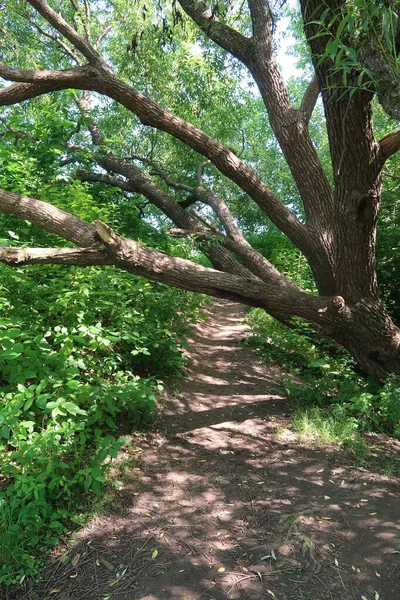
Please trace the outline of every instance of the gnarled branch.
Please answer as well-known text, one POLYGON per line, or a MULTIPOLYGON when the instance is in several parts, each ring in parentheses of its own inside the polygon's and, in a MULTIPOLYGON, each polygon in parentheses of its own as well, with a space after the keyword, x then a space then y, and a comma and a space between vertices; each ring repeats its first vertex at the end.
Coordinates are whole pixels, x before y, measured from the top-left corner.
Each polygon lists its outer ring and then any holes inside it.
POLYGON ((241 61, 245 63, 248 59, 252 46, 252 41, 219 20, 217 15, 209 8, 203 0, 179 0, 181 7, 209 38, 241 61))
POLYGON ((28 3, 51 25, 60 33, 69 40, 76 49, 87 59, 90 64, 104 67, 106 64, 102 58, 94 48, 87 42, 64 20, 62 16, 55 11, 43 0, 27 0, 28 3))
POLYGON ((382 164, 391 156, 400 150, 400 128, 383 137, 379 142, 379 151, 382 162, 382 164))
POLYGON ((308 85, 305 92, 298 110, 300 117, 305 124, 308 125, 317 101, 320 91, 318 81, 316 76, 314 76, 308 85))

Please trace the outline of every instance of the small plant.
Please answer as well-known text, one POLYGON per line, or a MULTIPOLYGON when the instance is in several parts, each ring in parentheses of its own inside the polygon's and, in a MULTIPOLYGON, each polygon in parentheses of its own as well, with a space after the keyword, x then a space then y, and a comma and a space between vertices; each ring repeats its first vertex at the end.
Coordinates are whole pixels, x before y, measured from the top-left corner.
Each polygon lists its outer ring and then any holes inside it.
POLYGON ((364 379, 354 371, 354 363, 347 353, 330 342, 316 335, 309 325, 299 320, 293 323, 293 328, 287 328, 259 309, 253 309, 248 316, 248 321, 253 331, 253 336, 249 339, 266 359, 294 372, 301 377, 302 383, 289 378, 285 385, 288 396, 292 398, 297 408, 294 418, 294 426, 299 435, 317 438, 326 442, 356 443, 361 431, 377 431, 393 435, 400 435, 400 380, 396 377, 389 378, 383 386, 374 381, 364 379))

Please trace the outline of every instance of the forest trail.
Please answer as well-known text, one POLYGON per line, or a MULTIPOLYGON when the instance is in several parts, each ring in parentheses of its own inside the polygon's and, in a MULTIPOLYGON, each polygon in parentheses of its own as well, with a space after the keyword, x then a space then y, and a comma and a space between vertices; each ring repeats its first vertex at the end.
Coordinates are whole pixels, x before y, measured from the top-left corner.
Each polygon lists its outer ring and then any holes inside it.
POLYGON ((355 468, 345 462, 338 452, 322 446, 307 447, 299 445, 295 438, 281 433, 288 425, 289 404, 281 390, 285 375, 277 369, 260 363, 251 348, 240 343, 250 333, 243 323, 244 311, 242 307, 226 301, 215 301, 205 321, 195 328, 188 353, 191 361, 187 377, 178 383, 180 388, 167 396, 156 431, 143 446, 137 469, 130 472, 132 480, 119 491, 116 508, 91 522, 77 534, 74 544, 68 551, 70 561, 62 563, 56 556, 43 581, 23 597, 42 600, 262 600, 269 598, 280 600, 393 600, 400 597, 400 569, 399 487, 396 482, 371 470, 355 468))

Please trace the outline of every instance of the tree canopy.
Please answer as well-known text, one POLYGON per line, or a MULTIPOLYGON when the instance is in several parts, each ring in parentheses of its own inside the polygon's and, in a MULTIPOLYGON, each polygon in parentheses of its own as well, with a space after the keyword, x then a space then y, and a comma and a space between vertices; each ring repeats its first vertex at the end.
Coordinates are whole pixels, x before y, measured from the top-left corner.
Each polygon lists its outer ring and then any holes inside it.
POLYGON ((365 372, 379 378, 400 372, 399 348, 400 334, 381 301, 377 283, 375 250, 383 167, 400 148, 400 133, 374 104, 375 94, 388 116, 398 118, 397 89, 398 12, 391 3, 362 0, 302 0, 292 16, 303 52, 302 61, 310 79, 286 84, 277 63, 276 24, 286 7, 261 0, 218 2, 174 0, 170 2, 63 0, 10 0, 0 13, 2 35, 0 75, 6 83, 1 87, 3 171, 0 210, 39 227, 22 245, 12 241, 0 250, 0 260, 12 266, 35 264, 109 265, 170 285, 259 306, 286 323, 294 316, 303 318, 350 351, 365 372), (142 243, 137 215, 193 245, 192 260, 161 252, 142 243), (288 251, 306 259, 310 276, 296 279, 295 269, 280 264, 258 243, 263 233, 279 231, 288 238, 288 251), (114 231, 112 213, 94 214, 94 224, 80 218, 79 204, 86 193, 98 198, 98 205, 129 214, 122 230, 114 231), (381 135, 376 137, 373 128, 373 112, 380 111, 381 135), (25 187, 12 179, 18 170, 27 171, 25 187), (64 240, 58 247, 54 234, 64 240))

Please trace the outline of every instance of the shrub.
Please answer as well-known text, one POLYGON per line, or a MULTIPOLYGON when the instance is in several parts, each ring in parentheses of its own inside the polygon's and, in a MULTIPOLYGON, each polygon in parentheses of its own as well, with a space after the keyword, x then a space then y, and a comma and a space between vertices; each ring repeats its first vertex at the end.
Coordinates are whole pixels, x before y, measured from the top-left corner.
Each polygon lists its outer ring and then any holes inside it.
POLYGON ((101 495, 107 471, 125 440, 118 435, 118 422, 130 423, 131 430, 150 419, 162 386, 160 379, 177 374, 184 364, 181 349, 189 324, 199 318, 201 297, 151 284, 127 274, 109 269, 66 270, 56 267, 27 269, 22 273, 0 265, 0 400, 2 407, 0 415, 0 583, 9 584, 38 573, 41 565, 37 558, 54 545, 73 522, 81 522, 81 512, 87 510, 91 499, 101 495))
POLYGON ((311 415, 316 416, 316 412, 306 412, 309 407, 324 408, 323 412, 318 412, 318 418, 333 419, 332 423, 340 420, 347 435, 351 429, 377 431, 400 436, 400 379, 395 377, 388 379, 385 384, 381 385, 374 381, 364 379, 354 371, 354 362, 347 353, 327 340, 318 336, 308 324, 299 320, 293 321, 293 329, 287 328, 261 310, 255 309, 248 314, 248 322, 254 332, 251 340, 266 359, 290 370, 300 376, 302 383, 290 378, 286 383, 286 390, 297 406, 306 410, 305 418, 309 421, 311 415))

